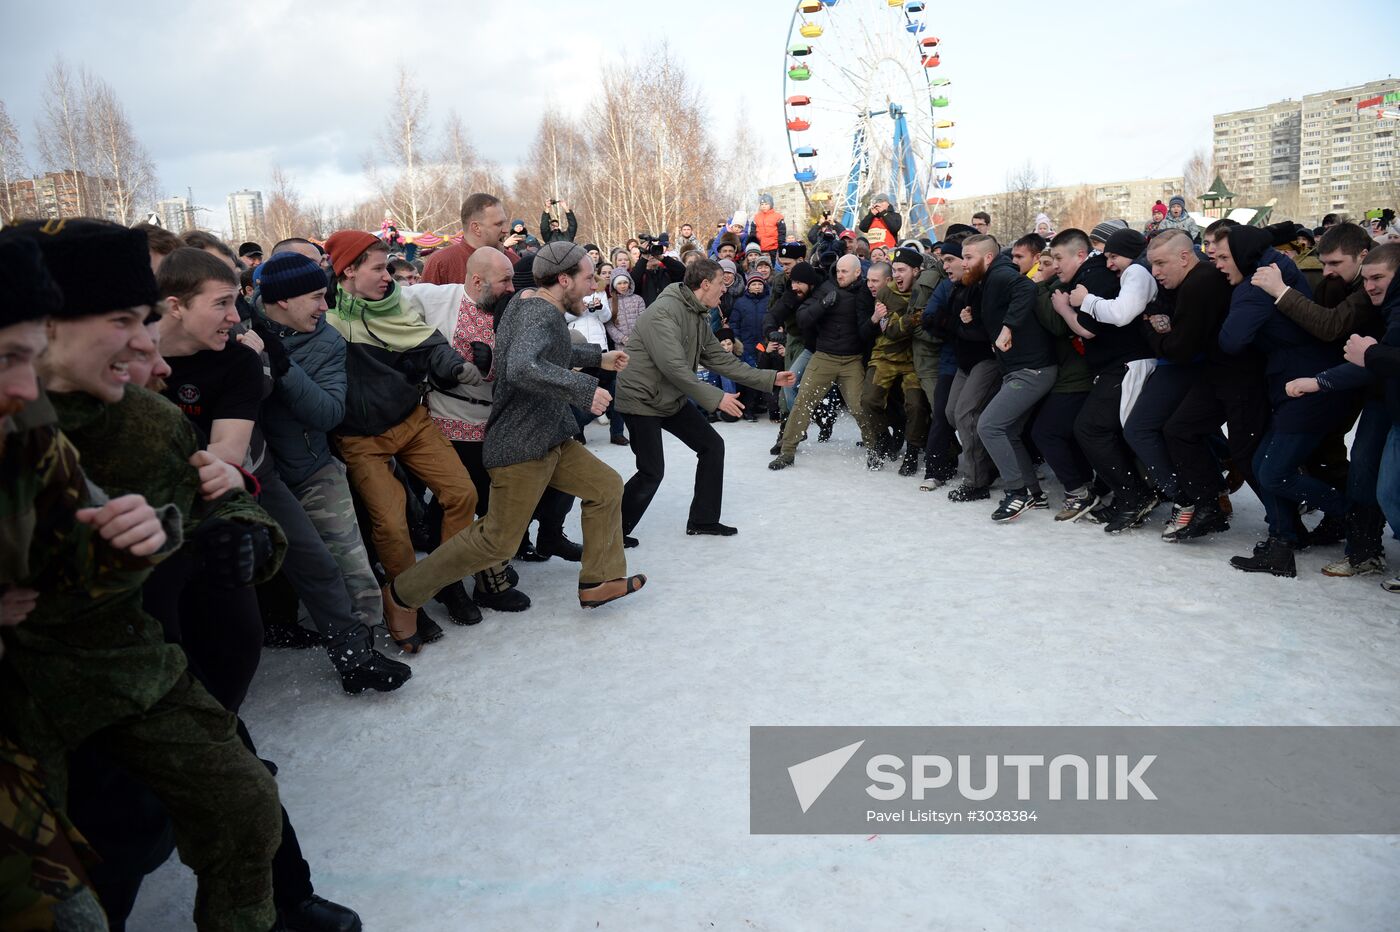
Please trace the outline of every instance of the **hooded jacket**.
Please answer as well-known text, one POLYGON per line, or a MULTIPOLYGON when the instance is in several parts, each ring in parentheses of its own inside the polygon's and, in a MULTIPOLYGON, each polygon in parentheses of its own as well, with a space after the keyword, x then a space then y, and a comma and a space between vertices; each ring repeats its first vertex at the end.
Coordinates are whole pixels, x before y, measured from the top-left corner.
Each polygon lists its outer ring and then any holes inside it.
POLYGON ((834 356, 858 356, 864 353, 868 345, 862 334, 862 322, 868 322, 874 311, 875 301, 864 278, 860 278, 844 288, 831 279, 824 281, 798 307, 796 316, 804 334, 808 335, 816 347, 815 351, 834 356))
POLYGON ((858 229, 866 235, 873 245, 883 245, 889 247, 897 245, 899 232, 902 227, 902 216, 892 208, 877 216, 869 210, 859 222, 858 229))
POLYGON ((660 257, 661 267, 654 269, 648 267, 648 256, 642 255, 633 267, 630 274, 634 284, 634 292, 641 296, 646 306, 650 306, 669 285, 680 282, 684 279, 685 267, 680 261, 669 256, 660 257))
POLYGON ((761 210, 753 217, 753 241, 757 242, 762 250, 767 253, 774 253, 786 240, 786 226, 784 216, 774 208, 766 210, 761 210))
MULTIPOLYGON (((332 457, 326 434, 338 428, 345 417, 347 392, 346 343, 324 317, 311 333, 301 333, 267 318, 267 325, 280 339, 291 361, 289 370, 278 380, 272 393, 264 402, 259 423, 279 474, 288 486, 295 489, 330 462, 332 457)), ((260 298, 256 306, 257 313, 265 317, 265 310, 260 298)))
MULTIPOLYGON (((349 387, 346 402, 346 414, 338 432, 348 435, 377 436, 402 422, 422 400, 423 383, 452 390, 463 377, 471 384, 480 381, 480 374, 450 347, 444 337, 418 314, 407 308, 403 288, 396 282, 391 282, 385 297, 372 301, 350 295, 344 288, 338 290, 336 302, 325 318, 346 341, 346 373, 349 387)), ((449 287, 425 285, 429 288, 449 287)))
POLYGON ((1329 430, 1351 400, 1342 393, 1319 393, 1289 400, 1283 387, 1293 378, 1312 377, 1341 361, 1340 344, 1321 342, 1275 309, 1273 299, 1249 281, 1260 265, 1278 264, 1285 285, 1311 298, 1311 289, 1290 258, 1272 248, 1270 232, 1258 228, 1236 227, 1231 229, 1228 239, 1231 256, 1244 279, 1233 290, 1230 309, 1218 336, 1219 347, 1228 354, 1241 354, 1253 346, 1265 355, 1265 373, 1270 399, 1275 408, 1276 431, 1309 433, 1329 430))
POLYGON ((626 415, 669 417, 692 399, 706 411, 714 411, 723 400, 724 390, 699 379, 695 373, 700 366, 740 384, 766 392, 773 391, 776 372, 752 368, 724 350, 709 324, 709 308, 702 304, 691 289, 680 283, 669 286, 639 319, 628 345, 629 364, 618 375, 616 409, 626 415))
POLYGON ((729 315, 729 325, 746 352, 755 349, 757 344, 766 342, 767 334, 764 330, 764 322, 768 309, 768 286, 765 281, 762 291, 755 295, 746 289, 735 300, 729 315))
POLYGON ((1219 358, 1218 334, 1230 306, 1232 292, 1227 278, 1209 262, 1199 261, 1174 292, 1165 292, 1173 302, 1170 331, 1160 335, 1145 321, 1140 325, 1153 351, 1159 358, 1174 364, 1188 364, 1208 358, 1219 358))

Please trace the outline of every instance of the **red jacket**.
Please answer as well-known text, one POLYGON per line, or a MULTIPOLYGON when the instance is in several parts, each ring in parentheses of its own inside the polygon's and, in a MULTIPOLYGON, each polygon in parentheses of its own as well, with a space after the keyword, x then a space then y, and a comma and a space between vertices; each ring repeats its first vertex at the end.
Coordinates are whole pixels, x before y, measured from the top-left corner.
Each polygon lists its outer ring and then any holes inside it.
POLYGON ((781 245, 782 231, 785 225, 783 215, 775 209, 761 210, 753 217, 754 235, 761 249, 766 252, 775 252, 781 245))

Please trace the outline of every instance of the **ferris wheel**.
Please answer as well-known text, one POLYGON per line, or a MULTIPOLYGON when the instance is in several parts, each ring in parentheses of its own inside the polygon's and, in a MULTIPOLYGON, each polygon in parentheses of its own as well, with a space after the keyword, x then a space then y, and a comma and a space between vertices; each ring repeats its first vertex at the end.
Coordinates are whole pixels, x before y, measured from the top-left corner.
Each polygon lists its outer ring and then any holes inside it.
POLYGON ((952 180, 950 102, 944 90, 951 82, 939 74, 941 40, 928 31, 925 0, 797 0, 787 40, 784 88, 786 128, 795 176, 813 213, 827 210, 846 227, 853 227, 874 195, 886 192, 906 219, 901 237, 930 234, 945 221, 943 209, 952 180))

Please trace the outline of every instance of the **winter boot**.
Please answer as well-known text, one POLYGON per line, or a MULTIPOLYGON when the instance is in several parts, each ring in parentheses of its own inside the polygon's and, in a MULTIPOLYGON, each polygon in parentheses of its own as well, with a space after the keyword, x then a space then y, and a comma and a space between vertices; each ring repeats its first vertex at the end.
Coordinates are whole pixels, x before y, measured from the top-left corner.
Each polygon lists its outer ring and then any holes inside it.
POLYGON ((353 910, 314 894, 295 906, 278 910, 278 923, 274 928, 274 932, 281 930, 288 932, 362 932, 362 922, 353 910))
POLYGON ((450 620, 455 624, 467 626, 479 623, 483 617, 479 608, 467 593, 462 581, 458 580, 440 591, 434 600, 447 609, 450 620))
POLYGON ((434 643, 443 638, 444 634, 442 629, 424 608, 418 608, 417 613, 417 626, 418 634, 424 644, 434 643))
POLYGON ((544 562, 548 560, 548 557, 540 557, 531 541, 527 530, 517 551, 514 558, 525 562, 544 562))
POLYGON ((948 500, 952 502, 966 502, 990 499, 990 489, 986 487, 977 487, 965 482, 960 487, 949 492, 948 500))
POLYGON ((572 562, 582 562, 583 549, 581 545, 571 540, 561 530, 556 534, 549 534, 541 533, 537 535, 535 550, 537 555, 546 559, 556 556, 565 561, 572 562))
POLYGON ((917 449, 909 448, 905 454, 898 472, 900 476, 912 476, 917 472, 919 464, 919 453, 917 449))
POLYGON ((1324 514, 1323 518, 1313 530, 1304 532, 1301 536, 1299 549, 1305 549, 1312 546, 1331 546, 1346 541, 1347 525, 1343 515, 1324 514))
POLYGON ((879 471, 883 469, 885 464, 885 458, 879 451, 867 451, 867 461, 866 466, 869 471, 879 471))
POLYGON ((418 612, 413 609, 402 606, 393 598, 391 585, 386 585, 381 589, 386 627, 391 638, 401 649, 408 653, 417 653, 422 649, 423 641, 418 632, 418 612))
POLYGON ((1230 564, 1236 568, 1246 572, 1266 572, 1276 576, 1292 578, 1297 576, 1293 547, 1282 538, 1272 537, 1255 548, 1254 554, 1249 557, 1236 556, 1230 559, 1230 564))
POLYGON ((769 470, 780 470, 795 464, 795 456, 791 454, 782 454, 780 451, 773 460, 768 465, 769 470))
POLYGON ((412 670, 407 664, 386 657, 374 650, 370 650, 358 663, 340 672, 343 689, 348 694, 355 695, 363 692, 367 689, 383 692, 396 690, 412 676, 412 670))
POLYGON ((520 612, 530 608, 530 598, 512 584, 506 572, 506 565, 499 565, 481 571, 475 574, 474 601, 480 606, 498 611, 511 612, 520 612))
POLYGON ((787 417, 783 417, 779 425, 778 434, 777 438, 774 444, 770 449, 769 453, 773 456, 777 456, 781 453, 782 439, 787 421, 787 417))

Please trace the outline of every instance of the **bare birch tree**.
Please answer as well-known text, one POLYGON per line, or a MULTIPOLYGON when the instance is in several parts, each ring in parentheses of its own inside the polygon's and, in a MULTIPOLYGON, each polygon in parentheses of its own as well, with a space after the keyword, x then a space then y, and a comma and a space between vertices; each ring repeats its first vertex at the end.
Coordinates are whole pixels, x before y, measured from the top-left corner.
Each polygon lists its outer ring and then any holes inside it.
POLYGON ((1213 158, 1202 148, 1197 148, 1183 165, 1184 195, 1189 205, 1198 202, 1199 196, 1209 188, 1214 179, 1214 171, 1213 158))
POLYGON ((427 97, 412 79, 404 67, 400 65, 392 104, 376 147, 366 159, 366 169, 383 209, 390 212, 401 230, 435 231, 448 225, 455 211, 446 211, 447 187, 443 182, 444 167, 436 158, 431 140, 427 97))
POLYGON ((114 220, 124 225, 136 222, 154 205, 157 186, 154 166, 147 151, 137 138, 124 109, 111 86, 100 78, 85 72, 82 76, 83 108, 94 177, 89 179, 94 188, 91 194, 103 208, 110 207, 114 220))
POLYGON ((86 115, 84 111, 81 90, 62 57, 56 59, 48 74, 41 100, 41 115, 37 124, 37 140, 41 159, 63 175, 73 190, 76 216, 90 211, 90 194, 85 189, 85 172, 89 165, 85 143, 88 137, 86 115))
POLYGON ((3 101, 0 101, 0 184, 4 185, 0 192, 0 209, 3 213, 0 223, 17 217, 23 205, 13 186, 28 175, 28 169, 20 137, 3 101))
POLYGON ((272 183, 264 209, 263 224, 263 236, 269 240, 268 246, 290 237, 306 235, 312 225, 312 220, 302 208, 300 195, 294 184, 280 166, 274 166, 271 177, 272 183))

